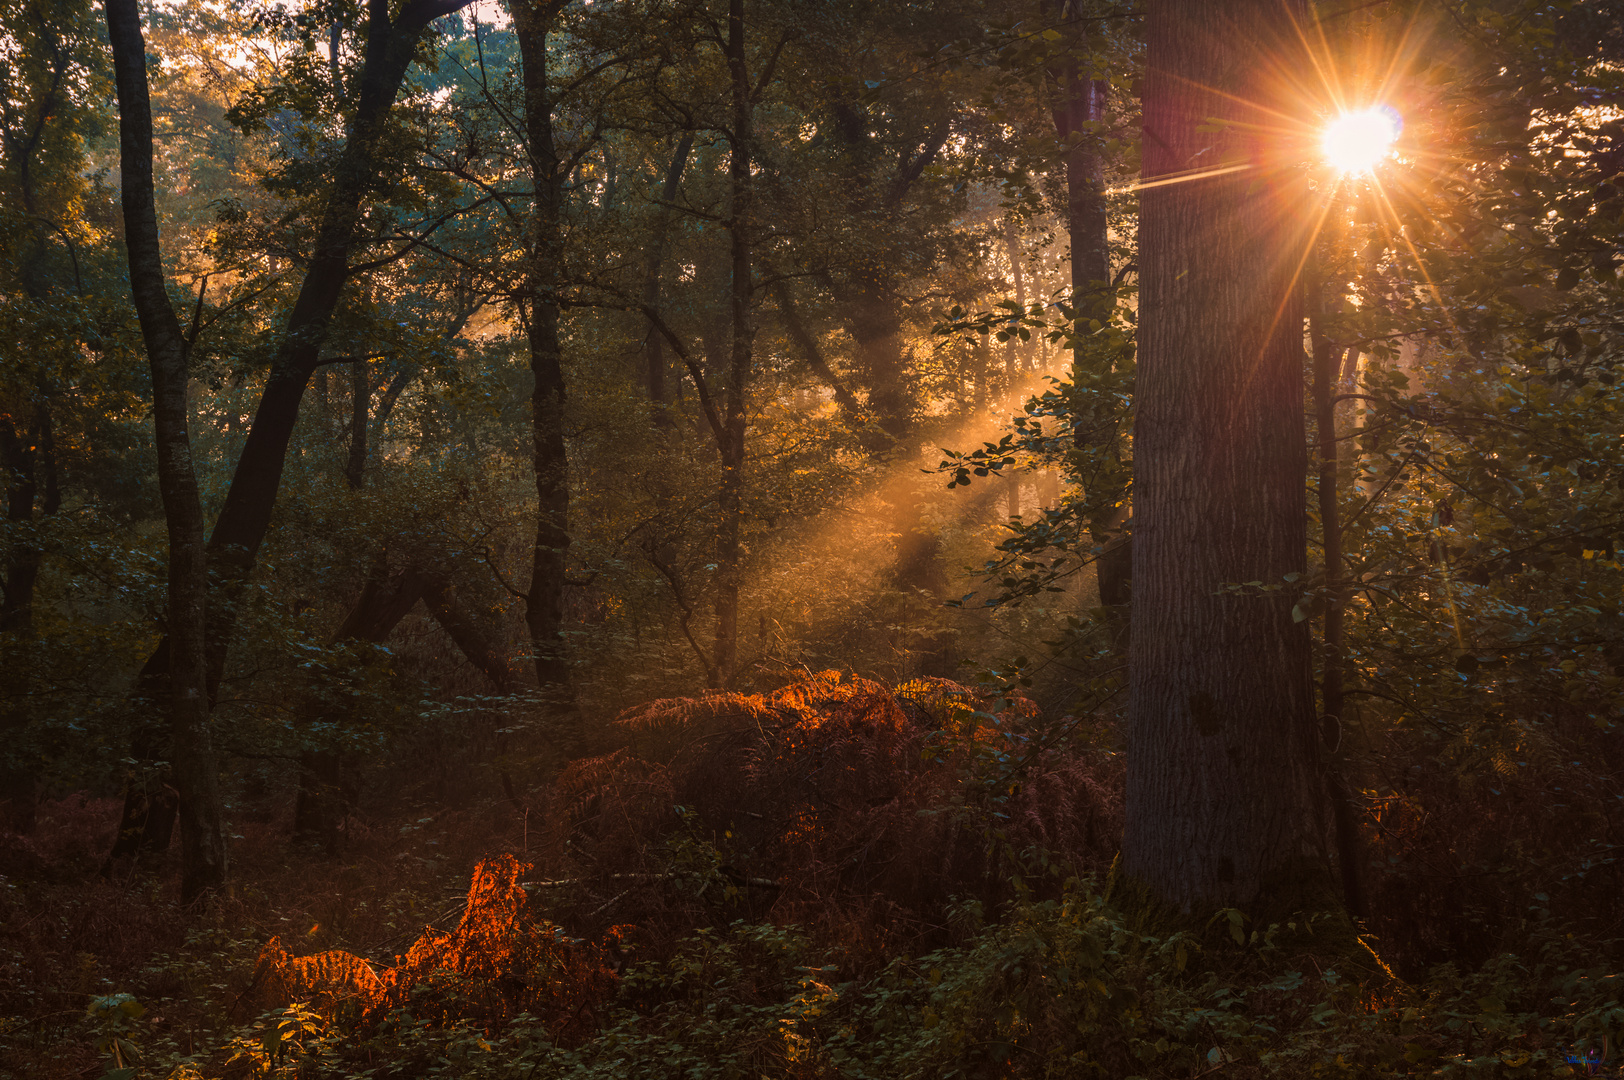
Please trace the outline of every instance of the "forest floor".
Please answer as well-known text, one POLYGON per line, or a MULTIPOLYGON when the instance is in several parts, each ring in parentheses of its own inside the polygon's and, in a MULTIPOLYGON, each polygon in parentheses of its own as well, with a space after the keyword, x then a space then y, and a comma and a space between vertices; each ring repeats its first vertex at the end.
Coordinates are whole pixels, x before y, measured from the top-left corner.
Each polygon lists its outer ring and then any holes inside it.
POLYGON ((656 700, 619 718, 620 749, 570 765, 529 788, 471 774, 458 793, 418 771, 374 784, 330 851, 293 843, 291 787, 236 803, 231 890, 183 910, 173 851, 103 875, 121 803, 76 793, 42 804, 32 835, 0 834, 0 1079, 155 1080, 457 1076, 477 1080, 764 1076, 779 1078, 998 1076, 1428 1077, 1609 1075, 1608 1051, 1624 1024, 1617 942, 1604 925, 1539 909, 1516 921, 1459 903, 1441 904, 1394 876, 1379 896, 1417 895, 1413 911, 1387 899, 1380 919, 1353 928, 1344 915, 1314 912, 1266 927, 1231 909, 1204 920, 1169 920, 1115 890, 1123 762, 1107 724, 1088 730, 1073 716, 1045 719, 1031 702, 930 679, 892 687, 827 672, 769 694, 656 700))
POLYGON ((455 916, 477 859, 492 852, 521 849, 523 828, 507 804, 426 814, 405 805, 370 819, 351 818, 344 846, 335 855, 291 843, 292 808, 267 820, 238 822, 231 847, 233 884, 229 892, 189 911, 179 906, 178 846, 107 877, 100 873, 119 821, 121 800, 78 793, 41 804, 34 835, 0 834, 0 1047, 0 1076, 52 1080, 102 1075, 108 1026, 88 1011, 93 1000, 130 993, 143 1007, 136 1044, 151 1053, 169 1050, 188 1054, 221 1041, 233 1023, 248 1019, 241 1004, 260 948, 274 936, 301 954, 341 949, 384 961, 409 946, 424 926, 455 916))

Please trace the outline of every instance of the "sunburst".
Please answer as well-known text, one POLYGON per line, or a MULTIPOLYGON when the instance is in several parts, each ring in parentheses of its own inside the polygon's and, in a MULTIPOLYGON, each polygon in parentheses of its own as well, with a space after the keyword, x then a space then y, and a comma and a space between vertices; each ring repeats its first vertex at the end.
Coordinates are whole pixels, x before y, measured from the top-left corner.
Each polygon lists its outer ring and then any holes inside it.
POLYGON ((1377 106, 1339 114, 1327 124, 1321 139, 1321 148, 1326 160, 1342 174, 1368 174, 1392 155, 1393 148, 1402 130, 1402 120, 1397 111, 1388 106, 1377 106))

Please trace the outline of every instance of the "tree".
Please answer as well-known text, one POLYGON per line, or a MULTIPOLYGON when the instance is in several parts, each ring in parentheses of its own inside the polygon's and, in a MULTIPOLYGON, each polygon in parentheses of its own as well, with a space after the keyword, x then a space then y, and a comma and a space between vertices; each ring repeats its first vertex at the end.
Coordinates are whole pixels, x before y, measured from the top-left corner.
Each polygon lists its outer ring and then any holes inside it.
POLYGON ((1293 108, 1291 73, 1302 65, 1294 32, 1306 9, 1292 0, 1243 0, 1223 5, 1167 0, 1149 8, 1143 106, 1145 138, 1140 230, 1141 322, 1135 434, 1135 508, 1128 781, 1122 868, 1163 900, 1185 910, 1266 902, 1290 906, 1300 898, 1298 874, 1319 872, 1323 852, 1309 628, 1294 618, 1291 593, 1264 587, 1306 572, 1302 309, 1297 271, 1308 239, 1305 183, 1278 131, 1293 108))
MULTIPOLYGON (((392 16, 386 2, 372 0, 363 20, 366 39, 352 97, 340 85, 332 88, 348 111, 342 147, 333 157, 300 287, 276 344, 254 417, 208 540, 209 595, 206 640, 208 701, 214 703, 239 615, 240 600, 268 530, 305 389, 319 367, 346 284, 361 270, 351 262, 358 249, 383 239, 369 234, 365 215, 391 147, 391 123, 394 104, 431 22, 463 9, 469 0, 413 0, 392 16)), ((126 794, 126 810, 112 856, 134 853, 151 827, 143 795, 133 788, 126 794)), ((160 687, 170 668, 171 643, 166 637, 153 652, 140 680, 149 693, 160 687)), ((239 104, 239 117, 252 118, 256 106, 269 113, 264 97, 239 104)), ((137 737, 137 758, 150 754, 149 740, 137 737)), ((167 840, 163 821, 158 820, 156 837, 167 840)))
MULTIPOLYGON (((1083 32, 1085 25, 1077 4, 1063 5, 1064 42, 1069 52, 1050 69, 1054 96, 1052 111, 1056 128, 1063 146, 1066 201, 1065 219, 1070 243, 1071 269, 1071 306, 1079 325, 1074 335, 1074 378, 1085 369, 1086 335, 1083 330, 1090 320, 1109 323, 1116 304, 1112 284, 1108 216, 1101 131, 1106 120, 1110 80, 1083 67, 1097 49, 1083 32)), ((1124 497, 1096 538, 1101 550, 1095 562, 1100 604, 1120 612, 1128 605, 1132 558, 1126 527, 1129 511, 1124 497)), ((1078 436, 1084 443, 1113 458, 1119 456, 1120 435, 1113 411, 1108 406, 1078 420, 1078 436)))
POLYGON ((210 701, 206 651, 208 568, 204 519, 189 435, 187 355, 193 339, 183 334, 166 292, 154 199, 152 114, 147 82, 146 55, 137 0, 108 0, 106 10, 120 109, 120 154, 123 210, 132 289, 151 370, 160 486, 168 535, 167 678, 170 746, 180 803, 184 902, 226 883, 227 860, 216 764, 209 730, 210 701))
POLYGON ((569 474, 564 432, 565 391, 556 280, 560 268, 565 171, 553 139, 554 92, 549 83, 548 36, 565 4, 562 0, 538 4, 515 3, 512 8, 523 66, 525 142, 535 191, 520 313, 528 339, 533 386, 531 395, 532 461, 538 504, 526 612, 538 682, 560 696, 560 705, 571 705, 568 660, 561 635, 563 590, 568 547, 569 474))

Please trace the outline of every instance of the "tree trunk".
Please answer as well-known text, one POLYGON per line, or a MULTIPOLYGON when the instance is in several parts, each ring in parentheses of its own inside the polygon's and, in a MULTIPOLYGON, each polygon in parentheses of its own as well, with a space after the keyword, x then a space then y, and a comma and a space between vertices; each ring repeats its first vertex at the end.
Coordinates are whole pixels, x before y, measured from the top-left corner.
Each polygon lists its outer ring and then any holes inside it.
MULTIPOLYGON (((643 302, 646 308, 658 311, 660 307, 662 265, 672 212, 670 205, 680 192, 680 185, 692 148, 694 132, 684 132, 675 150, 664 180, 660 199, 663 204, 657 211, 645 264, 643 302)), ((646 384, 655 426, 665 428, 674 426, 668 407, 671 402, 671 392, 667 384, 668 364, 663 336, 650 325, 645 346, 646 384)))
POLYGON ((730 686, 736 668, 741 567, 741 536, 746 417, 745 396, 752 369, 754 329, 749 318, 752 287, 752 196, 750 170, 753 107, 747 63, 743 0, 730 0, 725 54, 730 78, 732 113, 729 137, 730 347, 721 431, 719 436, 722 476, 718 499, 720 518, 717 538, 715 669, 719 687, 730 686))
POLYGON ((1355 918, 1367 914, 1360 871, 1361 859, 1357 817, 1342 770, 1346 755, 1339 754, 1344 729, 1345 609, 1347 596, 1338 479, 1339 470, 1336 415, 1336 403, 1343 352, 1319 331, 1325 301, 1316 267, 1312 267, 1310 339, 1313 351, 1314 406, 1318 453, 1317 497, 1322 533, 1326 603, 1324 615, 1321 687, 1321 711, 1330 758, 1325 767, 1327 791, 1334 822, 1338 868, 1340 872, 1345 906, 1355 918))
POLYGON ((501 634, 488 631, 460 602, 454 586, 443 578, 431 577, 423 593, 423 599, 431 615, 467 659, 485 675, 499 695, 508 695, 520 691, 520 682, 510 667, 504 653, 501 634))
MULTIPOLYGON (((881 448, 874 444, 866 411, 825 358, 816 338, 802 320, 787 281, 777 277, 768 288, 778 309, 780 320, 790 339, 794 342, 813 371, 831 389, 834 399, 847 421, 859 434, 860 444, 871 451, 881 448)), ((767 273, 772 274, 770 266, 763 268, 767 273)))
MULTIPOLYGON (((1098 133, 1090 128, 1104 119, 1109 83, 1082 71, 1074 59, 1052 73, 1060 100, 1053 111, 1057 132, 1066 145, 1067 222, 1070 241, 1073 318, 1083 325, 1090 319, 1108 320, 1116 299, 1111 283, 1108 221, 1103 168, 1098 133)), ((1117 639, 1127 623, 1132 565, 1131 540, 1126 531, 1130 512, 1125 499, 1119 508, 1092 537, 1099 550, 1095 565, 1100 604, 1111 613, 1117 639)), ((1076 429, 1098 453, 1119 455, 1119 435, 1111 415, 1079 416, 1076 429)), ((1074 379, 1086 366, 1084 336, 1079 332, 1073 354, 1074 379)), ((1120 493, 1087 491, 1090 501, 1101 502, 1120 493)))
POLYGON ((6 470, 6 517, 23 535, 15 538, 6 556, 5 575, 0 580, 0 643, 6 650, 0 655, 5 667, 0 679, 8 705, 0 727, 10 759, 0 770, 0 826, 22 834, 32 833, 36 825, 38 798, 36 772, 26 736, 20 734, 29 721, 25 703, 29 700, 33 666, 25 651, 36 638, 32 606, 44 552, 35 538, 29 535, 37 509, 43 518, 56 514, 60 506, 49 399, 41 387, 32 422, 20 437, 11 418, 0 414, 0 462, 6 470))
POLYGON ((532 7, 512 4, 523 69, 527 147, 535 189, 534 230, 524 290, 525 318, 534 383, 531 400, 533 469, 538 501, 530 585, 526 600, 526 618, 538 682, 562 712, 574 708, 569 661, 562 634, 564 585, 570 536, 567 528, 570 491, 564 429, 566 393, 562 370, 558 304, 554 293, 561 241, 564 180, 554 141, 547 58, 547 37, 564 2, 552 0, 532 7))
MULTIPOLYGON (((867 382, 867 410, 880 434, 874 442, 886 451, 906 456, 915 403, 908 377, 908 357, 904 349, 904 310, 896 285, 897 272, 883 254, 881 249, 858 257, 840 280, 831 281, 854 344, 858 370, 867 382)), ((891 503, 896 537, 894 579, 898 587, 936 592, 943 577, 936 560, 941 541, 924 516, 915 485, 893 485, 891 503)), ((869 215, 875 231, 896 228, 907 193, 939 153, 951 131, 945 119, 926 133, 917 153, 903 156, 878 199, 857 198, 852 212, 869 215)), ((856 192, 869 191, 874 182, 875 161, 868 114, 854 104, 837 105, 837 122, 832 129, 856 162, 849 181, 856 192)))
MULTIPOLYGON (((299 784, 295 801, 293 832, 294 840, 318 840, 328 852, 337 852, 340 826, 353 792, 346 792, 345 775, 353 772, 354 755, 330 748, 306 747, 299 755, 299 784)), ((386 556, 380 555, 368 574, 359 598, 331 639, 333 645, 348 639, 381 644, 424 594, 427 578, 411 567, 396 575, 388 574, 386 556)), ((323 716, 323 703, 313 694, 303 707, 302 725, 306 730, 321 719, 334 720, 334 716, 323 716)))
MULTIPOLYGON (((1004 238, 1007 254, 1010 261, 1015 292, 1014 298, 1024 316, 1027 305, 1027 295, 1025 277, 1025 256, 1019 224, 1013 215, 1007 212, 1004 216, 1004 238)), ((1030 343, 1023 343, 1016 332, 1020 323, 1015 319, 1010 326, 1011 335, 1006 343, 1005 367, 1007 383, 1012 394, 1020 383, 1023 369, 1029 365, 1023 363, 1023 355, 1030 357, 1030 343)))
POLYGON ((188 902, 226 883, 227 861, 216 764, 210 740, 206 644, 208 572, 204 519, 189 440, 187 404, 187 355, 189 347, 166 295, 154 204, 152 125, 144 45, 137 0, 107 0, 106 11, 119 101, 122 203, 132 290, 152 375, 159 481, 168 535, 168 698, 170 753, 178 793, 182 847, 182 900, 188 902))
POLYGON ((359 490, 363 485, 368 452, 368 415, 370 410, 372 387, 371 367, 367 360, 359 358, 352 362, 351 383, 351 402, 350 441, 345 470, 346 481, 351 490, 359 490))
POLYGON ((273 359, 272 367, 210 540, 211 605, 209 639, 209 672, 211 697, 217 688, 236 615, 236 605, 268 528, 302 394, 318 363, 318 355, 352 269, 348 260, 355 244, 362 204, 377 175, 379 145, 386 121, 425 29, 432 20, 462 9, 470 0, 410 0, 393 21, 386 0, 368 0, 367 43, 355 116, 335 167, 334 186, 320 221, 314 254, 273 359))
POLYGON ((1315 712, 1307 622, 1293 621, 1293 589, 1225 588, 1246 581, 1275 585, 1306 571, 1306 458, 1303 419, 1303 314, 1296 272, 1309 237, 1299 147, 1275 147, 1267 136, 1293 108, 1269 77, 1302 64, 1292 28, 1304 24, 1300 0, 1241 0, 1217 6, 1199 0, 1164 0, 1148 8, 1144 175, 1147 182, 1213 166, 1213 174, 1143 190, 1140 228, 1141 326, 1135 441, 1135 514, 1129 748, 1123 869, 1160 899, 1185 911, 1262 904, 1283 911, 1325 899, 1324 832, 1317 793, 1315 712))
MULTIPOLYGON (((385 122, 425 29, 432 20, 459 10, 471 0, 409 0, 393 21, 386 0, 368 0, 367 41, 355 115, 335 168, 333 185, 318 228, 315 252, 279 342, 250 429, 207 546, 209 586, 205 648, 208 703, 212 706, 224 669, 228 645, 236 624, 237 605, 269 526, 301 400, 351 270, 348 259, 355 244, 362 202, 377 178, 379 145, 385 122)), ((136 846, 147 846, 148 820, 140 791, 126 792, 126 809, 110 859, 136 846)), ((138 675, 138 694, 162 698, 171 659, 167 634, 138 675)), ((154 745, 152 752, 162 754, 158 733, 140 732, 135 743, 154 745)))

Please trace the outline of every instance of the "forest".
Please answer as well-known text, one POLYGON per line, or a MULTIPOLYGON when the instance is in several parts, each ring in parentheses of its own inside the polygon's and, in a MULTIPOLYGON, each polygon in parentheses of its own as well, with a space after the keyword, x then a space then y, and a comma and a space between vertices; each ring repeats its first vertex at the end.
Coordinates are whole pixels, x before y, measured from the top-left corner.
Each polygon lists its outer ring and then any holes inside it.
POLYGON ((1191 1078, 1624 1076, 1624 425, 1624 4, 1584 0, 6 0, 0 22, 0 1078, 118 1080, 1191 1078))

